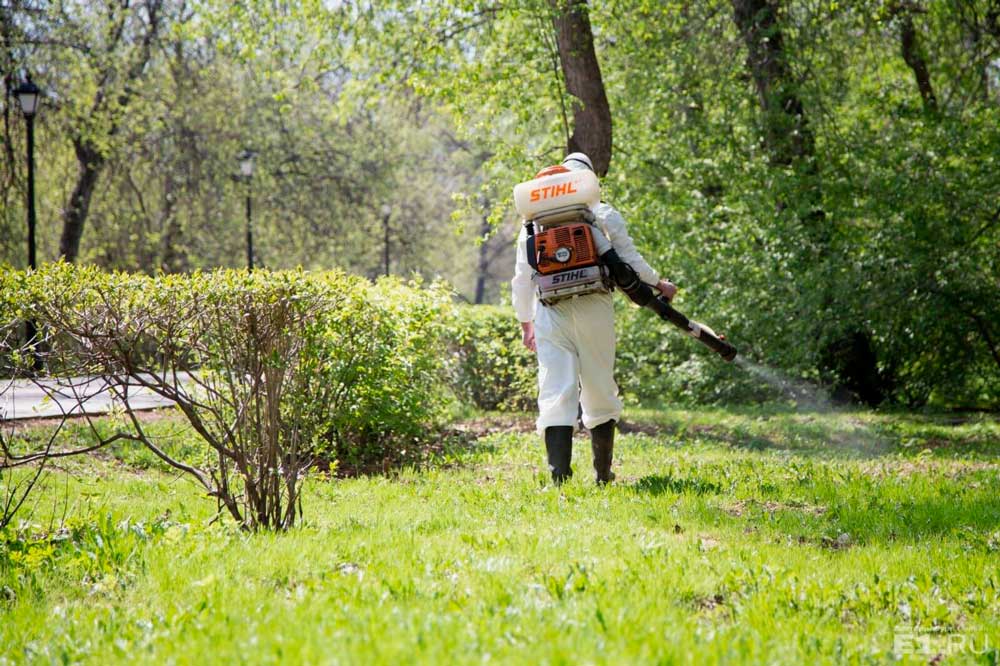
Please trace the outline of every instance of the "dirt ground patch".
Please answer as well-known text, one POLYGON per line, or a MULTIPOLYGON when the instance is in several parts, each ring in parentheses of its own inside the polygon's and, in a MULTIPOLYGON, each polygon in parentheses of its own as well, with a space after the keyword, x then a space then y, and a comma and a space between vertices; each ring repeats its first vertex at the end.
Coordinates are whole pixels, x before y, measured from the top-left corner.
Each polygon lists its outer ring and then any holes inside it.
POLYGON ((500 414, 479 417, 458 422, 454 426, 454 430, 476 438, 483 437, 494 434, 512 432, 523 434, 535 433, 535 420, 523 414, 500 414))
POLYGON ((741 517, 752 508, 757 507, 769 513, 773 513, 779 511, 797 511, 813 515, 823 515, 828 509, 818 505, 814 505, 803 502, 788 502, 766 501, 762 502, 755 499, 743 499, 722 508, 725 512, 735 517, 741 517))
POLYGON ((926 460, 901 460, 878 461, 867 465, 862 468, 863 473, 873 478, 878 479, 889 477, 896 478, 904 478, 916 475, 928 475, 941 474, 952 479, 983 471, 1000 471, 1000 464, 992 462, 981 461, 945 460, 924 459, 926 460))

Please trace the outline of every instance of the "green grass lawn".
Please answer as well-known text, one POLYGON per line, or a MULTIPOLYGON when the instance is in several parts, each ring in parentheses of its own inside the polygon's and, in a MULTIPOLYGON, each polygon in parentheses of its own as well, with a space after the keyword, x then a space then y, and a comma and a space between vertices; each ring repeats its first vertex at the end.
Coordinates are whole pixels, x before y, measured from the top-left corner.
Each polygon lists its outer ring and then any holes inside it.
POLYGON ((24 516, 31 524, 7 531, 0 542, 0 663, 434 663, 620 664, 625 663, 998 663, 1000 640, 1000 421, 990 417, 915 416, 861 412, 806 414, 768 408, 631 412, 616 451, 617 482, 609 488, 595 488, 590 470, 589 439, 577 438, 574 479, 560 490, 546 483, 541 444, 521 420, 478 419, 474 427, 493 431, 439 467, 394 475, 308 483, 304 525, 286 534, 243 534, 225 523, 209 524, 216 508, 190 482, 167 472, 146 453, 119 446, 114 453, 63 461, 24 516))

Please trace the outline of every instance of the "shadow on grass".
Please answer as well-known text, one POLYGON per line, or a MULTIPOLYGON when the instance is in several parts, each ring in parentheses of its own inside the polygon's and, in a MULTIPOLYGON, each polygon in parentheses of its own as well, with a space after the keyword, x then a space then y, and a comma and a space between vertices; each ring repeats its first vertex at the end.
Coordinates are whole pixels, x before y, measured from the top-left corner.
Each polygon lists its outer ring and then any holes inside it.
POLYGON ((722 487, 717 483, 694 477, 676 477, 668 473, 667 475, 652 475, 641 478, 630 487, 633 491, 652 495, 673 494, 683 494, 688 493, 700 495, 722 493, 722 487))
POLYGON ((625 434, 637 433, 657 439, 667 439, 672 446, 682 446, 698 443, 751 452, 776 451, 787 451, 806 456, 850 458, 854 459, 876 457, 890 452, 891 447, 882 441, 867 440, 830 429, 801 424, 787 423, 777 423, 771 428, 771 432, 756 432, 741 424, 719 424, 685 423, 680 420, 675 419, 665 422, 640 422, 632 421, 622 426, 620 430, 625 434))
POLYGON ((404 470, 448 469, 474 465, 481 457, 498 451, 498 443, 470 431, 453 428, 446 428, 427 432, 423 437, 395 443, 391 438, 384 438, 349 451, 338 451, 331 459, 319 462, 315 467, 321 471, 330 471, 332 461, 336 460, 335 475, 339 478, 382 476, 394 477, 404 470))

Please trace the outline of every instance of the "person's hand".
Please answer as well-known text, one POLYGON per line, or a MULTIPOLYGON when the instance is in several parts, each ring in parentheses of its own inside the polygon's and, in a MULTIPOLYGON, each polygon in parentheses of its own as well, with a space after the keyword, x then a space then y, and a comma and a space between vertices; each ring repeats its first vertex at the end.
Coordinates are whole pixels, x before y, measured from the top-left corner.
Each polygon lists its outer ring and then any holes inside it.
POLYGON ((662 279, 657 283, 656 287, 667 300, 671 301, 678 290, 677 286, 668 280, 662 279))
POLYGON ((522 332, 522 342, 526 348, 533 352, 537 351, 533 322, 521 322, 522 332))

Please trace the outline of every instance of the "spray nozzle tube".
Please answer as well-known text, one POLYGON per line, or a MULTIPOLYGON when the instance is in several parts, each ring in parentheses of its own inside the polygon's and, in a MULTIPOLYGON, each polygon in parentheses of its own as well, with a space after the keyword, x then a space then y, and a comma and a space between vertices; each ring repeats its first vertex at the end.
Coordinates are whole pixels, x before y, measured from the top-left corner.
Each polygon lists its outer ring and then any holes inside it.
POLYGON ((608 268, 618 287, 635 303, 652 310, 663 319, 673 324, 689 335, 719 354, 725 360, 731 362, 737 357, 737 349, 707 326, 689 319, 674 308, 664 296, 658 295, 654 289, 640 280, 635 270, 628 264, 621 260, 613 248, 601 254, 601 260, 608 268))

